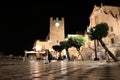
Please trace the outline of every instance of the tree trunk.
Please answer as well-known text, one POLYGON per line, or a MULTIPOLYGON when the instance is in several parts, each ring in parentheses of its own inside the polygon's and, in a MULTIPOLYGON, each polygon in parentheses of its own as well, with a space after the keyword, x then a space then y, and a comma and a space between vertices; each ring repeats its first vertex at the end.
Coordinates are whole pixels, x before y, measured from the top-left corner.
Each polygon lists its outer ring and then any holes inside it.
POLYGON ((94 44, 95 56, 94 61, 98 61, 100 59, 96 57, 98 56, 97 55, 96 44, 96 40, 94 40, 94 44))
POLYGON ((81 56, 82 61, 84 61, 84 59, 80 51, 80 49, 77 49, 78 53, 79 53, 78 58, 80 54, 81 56))
POLYGON ((68 49, 66 49, 66 54, 69 61, 70 59, 70 58, 69 54, 68 49))
POLYGON ((108 48, 107 48, 101 38, 100 40, 99 40, 102 46, 105 50, 106 51, 107 51, 110 56, 111 58, 112 56, 112 58, 115 62, 118 61, 117 59, 108 48))
POLYGON ((95 56, 94 61, 98 61, 99 59, 97 56, 96 44, 96 41, 94 39, 94 50, 89 44, 88 47, 95 52, 95 56))
POLYGON ((58 60, 62 60, 61 52, 58 52, 59 54, 58 60))

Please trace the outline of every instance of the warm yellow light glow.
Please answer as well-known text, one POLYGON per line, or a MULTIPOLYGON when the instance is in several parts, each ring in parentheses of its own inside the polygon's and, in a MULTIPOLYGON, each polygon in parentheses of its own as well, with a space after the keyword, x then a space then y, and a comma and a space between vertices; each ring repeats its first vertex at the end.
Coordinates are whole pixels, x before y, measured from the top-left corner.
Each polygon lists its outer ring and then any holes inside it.
POLYGON ((38 51, 41 51, 42 49, 42 47, 38 45, 37 44, 35 48, 37 52, 38 51))

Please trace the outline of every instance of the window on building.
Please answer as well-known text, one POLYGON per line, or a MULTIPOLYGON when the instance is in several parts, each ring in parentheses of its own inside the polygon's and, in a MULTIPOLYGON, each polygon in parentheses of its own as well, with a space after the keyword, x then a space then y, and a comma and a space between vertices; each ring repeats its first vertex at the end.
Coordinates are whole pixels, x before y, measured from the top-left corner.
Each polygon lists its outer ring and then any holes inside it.
POLYGON ((98 21, 98 16, 95 16, 95 22, 97 25, 98 21))
POLYGON ((114 44, 114 38, 111 39, 111 44, 114 44))
POLYGON ((111 31, 113 31, 113 27, 111 27, 111 31))
POLYGON ((56 42, 59 43, 58 39, 56 42))

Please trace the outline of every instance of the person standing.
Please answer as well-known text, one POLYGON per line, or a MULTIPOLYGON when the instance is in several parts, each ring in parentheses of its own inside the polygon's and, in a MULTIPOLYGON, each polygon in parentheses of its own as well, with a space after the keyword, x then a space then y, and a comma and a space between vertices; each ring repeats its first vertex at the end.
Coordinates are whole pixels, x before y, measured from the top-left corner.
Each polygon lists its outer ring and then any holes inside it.
POLYGON ((45 55, 44 59, 44 63, 47 64, 48 64, 48 55, 46 50, 45 52, 45 53, 44 57, 45 55))
POLYGON ((46 53, 45 60, 45 64, 50 63, 52 59, 52 55, 49 50, 46 50, 46 51, 45 55, 46 53))
POLYGON ((47 51, 48 55, 48 59, 49 63, 50 63, 52 59, 52 55, 49 50, 47 51))

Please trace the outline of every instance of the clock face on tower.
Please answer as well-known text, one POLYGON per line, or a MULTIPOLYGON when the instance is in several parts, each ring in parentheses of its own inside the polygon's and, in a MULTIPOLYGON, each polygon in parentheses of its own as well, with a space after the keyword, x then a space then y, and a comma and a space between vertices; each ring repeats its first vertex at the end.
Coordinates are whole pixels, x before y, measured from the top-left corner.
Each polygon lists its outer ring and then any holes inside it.
POLYGON ((58 23, 57 21, 55 24, 56 27, 59 27, 60 25, 59 21, 58 23))

